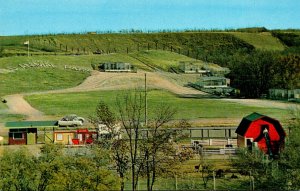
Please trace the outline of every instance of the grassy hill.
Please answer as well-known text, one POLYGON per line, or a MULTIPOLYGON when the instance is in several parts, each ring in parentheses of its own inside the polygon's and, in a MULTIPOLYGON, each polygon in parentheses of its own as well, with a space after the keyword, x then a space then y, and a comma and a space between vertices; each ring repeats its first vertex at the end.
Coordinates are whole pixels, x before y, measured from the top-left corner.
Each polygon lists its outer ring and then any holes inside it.
POLYGON ((285 46, 281 43, 279 39, 275 38, 270 32, 254 33, 240 32, 232 32, 231 34, 235 36, 240 39, 241 39, 250 44, 254 46, 255 48, 265 50, 272 50, 276 51, 278 50, 280 51, 284 50, 285 46))
POLYGON ((213 47, 218 48, 230 47, 231 49, 248 48, 254 47, 269 50, 281 50, 284 48, 277 38, 272 37, 269 33, 265 32, 261 33, 233 32, 179 32, 175 33, 155 33, 111 34, 78 34, 60 35, 18 36, 0 37, 0 43, 3 48, 6 55, 21 54, 27 54, 27 48, 24 42, 28 40, 30 41, 30 51, 34 54, 67 53, 90 54, 94 52, 116 52, 121 53, 133 52, 141 50, 156 49, 175 51, 182 54, 186 54, 190 56, 195 57, 203 51, 209 51, 213 47))

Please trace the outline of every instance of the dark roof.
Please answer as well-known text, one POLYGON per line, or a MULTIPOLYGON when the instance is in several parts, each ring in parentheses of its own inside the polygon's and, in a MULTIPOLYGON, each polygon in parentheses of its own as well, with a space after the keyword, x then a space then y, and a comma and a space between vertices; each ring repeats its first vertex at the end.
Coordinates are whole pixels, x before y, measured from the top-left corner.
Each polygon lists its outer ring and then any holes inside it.
POLYGON ((263 115, 255 112, 245 117, 243 117, 250 121, 255 121, 265 116, 263 115))
POLYGON ((35 128, 42 127, 51 127, 59 125, 57 121, 18 121, 16 122, 6 122, 5 127, 10 128, 10 129, 13 128, 22 128, 37 127, 35 128))
POLYGON ((278 120, 274 119, 264 115, 255 112, 243 118, 241 122, 237 128, 235 132, 239 135, 244 136, 248 129, 251 123, 257 120, 261 119, 270 123, 273 124, 276 130, 280 136, 281 137, 285 137, 285 133, 281 125, 278 120))

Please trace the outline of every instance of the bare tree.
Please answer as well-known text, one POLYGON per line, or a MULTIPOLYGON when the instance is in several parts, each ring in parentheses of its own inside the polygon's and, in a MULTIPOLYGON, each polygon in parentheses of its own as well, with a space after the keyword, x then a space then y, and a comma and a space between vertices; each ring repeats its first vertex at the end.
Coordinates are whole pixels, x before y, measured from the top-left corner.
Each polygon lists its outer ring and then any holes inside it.
POLYGON ((107 136, 103 139, 98 140, 99 145, 104 146, 105 148, 110 150, 111 156, 115 164, 116 168, 116 169, 121 180, 121 189, 119 190, 123 191, 125 186, 126 173, 127 173, 129 165, 128 164, 129 157, 128 154, 128 143, 123 139, 116 139, 116 137, 120 137, 121 132, 117 127, 117 122, 116 118, 115 113, 110 110, 108 105, 102 101, 100 101, 96 108, 96 116, 90 116, 90 120, 92 124, 93 123, 96 128, 100 125, 98 124, 104 124, 107 128, 107 129, 111 136, 107 136))
POLYGON ((141 126, 141 122, 143 122, 143 116, 145 107, 144 98, 143 94, 137 90, 132 93, 128 92, 121 96, 118 96, 116 102, 119 116, 123 127, 124 127, 127 138, 129 142, 129 158, 131 166, 131 171, 132 191, 136 190, 138 182, 140 172, 141 172, 143 161, 146 159, 142 157, 140 140, 141 134, 140 130, 141 126))
POLYGON ((114 159, 121 181, 121 190, 124 190, 124 181, 128 170, 130 170, 131 178, 132 190, 137 190, 138 181, 141 176, 146 176, 147 180, 147 189, 152 190, 158 175, 167 172, 170 166, 177 164, 176 161, 180 161, 180 157, 176 156, 176 152, 174 144, 171 140, 175 140, 181 138, 182 130, 181 132, 182 127, 186 127, 186 123, 180 122, 176 129, 166 127, 173 118, 176 113, 175 109, 167 105, 162 105, 154 110, 150 115, 148 122, 146 122, 145 110, 146 108, 145 96, 144 92, 137 90, 130 92, 126 92, 117 96, 116 102, 116 106, 118 117, 113 113, 105 103, 100 102, 96 110, 97 116, 91 120, 94 123, 102 123, 109 127, 113 133, 117 133, 114 128, 117 121, 121 123, 124 134, 122 139, 110 139, 111 143, 112 158, 114 159))

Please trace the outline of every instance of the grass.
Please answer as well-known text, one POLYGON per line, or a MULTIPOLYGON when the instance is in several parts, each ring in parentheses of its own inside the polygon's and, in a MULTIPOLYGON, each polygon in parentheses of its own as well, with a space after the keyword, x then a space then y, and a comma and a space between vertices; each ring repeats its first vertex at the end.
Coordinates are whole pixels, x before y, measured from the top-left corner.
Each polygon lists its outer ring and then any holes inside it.
POLYGON ((234 36, 243 40, 252 45, 256 48, 258 49, 276 51, 280 51, 285 49, 284 45, 280 42, 280 40, 272 36, 272 34, 268 32, 259 33, 255 33, 237 32, 231 32, 234 36))
MULTIPOLYGON (((239 119, 253 112, 258 112, 273 117, 277 118, 281 121, 288 112, 285 110, 271 108, 253 107, 243 105, 236 103, 227 102, 217 99, 202 99, 180 98, 168 92, 164 91, 153 90, 149 92, 148 97, 149 113, 150 117, 160 105, 170 105, 177 108, 178 112, 175 117, 177 119, 205 119, 210 118, 212 121, 217 118, 234 118, 239 119)), ((28 102, 36 108, 44 112, 48 115, 61 116, 67 114, 74 113, 86 117, 94 113, 97 103, 101 100, 105 102, 112 107, 113 110, 116 111, 115 100, 117 95, 121 95, 123 91, 99 91, 95 92, 73 93, 38 95, 31 95, 25 97, 28 102)))
POLYGON ((29 69, 19 70, 14 72, 0 75, 1 89, 0 96, 2 96, 10 94, 41 91, 57 89, 62 89, 75 86, 81 83, 89 74, 89 73, 78 72, 65 70, 60 68, 46 68, 48 69, 40 68, 31 68, 29 69))
POLYGON ((195 59, 185 56, 173 52, 165 51, 157 50, 159 51, 144 51, 133 53, 130 55, 133 57, 144 62, 145 63, 157 68, 167 71, 171 67, 178 67, 179 60, 180 61, 195 61, 195 59))
POLYGON ((28 40, 30 41, 30 52, 37 55, 48 54, 79 54, 91 54, 99 49, 106 53, 111 52, 123 53, 130 52, 137 52, 138 50, 159 49, 163 49, 170 50, 171 46, 178 51, 180 48, 182 53, 187 52, 187 50, 196 51, 199 47, 206 48, 212 45, 231 44, 236 48, 243 48, 243 46, 240 39, 258 48, 262 48, 266 50, 282 50, 284 47, 278 40, 270 35, 270 33, 222 32, 175 32, 171 33, 152 33, 148 34, 144 33, 124 34, 89 34, 43 35, 21 36, 14 36, 0 37, 0 43, 5 50, 4 53, 8 55, 20 54, 25 55, 27 54, 27 47, 23 43, 28 40))

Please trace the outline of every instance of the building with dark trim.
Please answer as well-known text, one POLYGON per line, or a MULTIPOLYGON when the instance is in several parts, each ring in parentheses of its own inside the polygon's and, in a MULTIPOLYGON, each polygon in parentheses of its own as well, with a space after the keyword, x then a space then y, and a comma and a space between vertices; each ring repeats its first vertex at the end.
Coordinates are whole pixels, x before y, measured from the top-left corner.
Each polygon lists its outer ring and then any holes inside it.
POLYGON ((271 155, 277 155, 283 147, 286 135, 286 134, 279 121, 270 117, 255 112, 243 118, 236 130, 238 141, 238 147, 247 147, 251 150, 253 146, 256 146, 265 153, 271 155))

